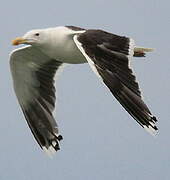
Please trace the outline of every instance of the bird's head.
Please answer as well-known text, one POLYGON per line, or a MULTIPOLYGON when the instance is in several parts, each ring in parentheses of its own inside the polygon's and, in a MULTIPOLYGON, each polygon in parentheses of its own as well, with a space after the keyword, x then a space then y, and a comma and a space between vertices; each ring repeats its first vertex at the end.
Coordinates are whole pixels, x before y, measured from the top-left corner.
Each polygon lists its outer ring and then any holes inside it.
POLYGON ((41 30, 33 30, 28 32, 22 37, 18 37, 16 38, 12 41, 12 45, 29 44, 30 45, 38 45, 42 44, 45 40, 45 32, 41 30))

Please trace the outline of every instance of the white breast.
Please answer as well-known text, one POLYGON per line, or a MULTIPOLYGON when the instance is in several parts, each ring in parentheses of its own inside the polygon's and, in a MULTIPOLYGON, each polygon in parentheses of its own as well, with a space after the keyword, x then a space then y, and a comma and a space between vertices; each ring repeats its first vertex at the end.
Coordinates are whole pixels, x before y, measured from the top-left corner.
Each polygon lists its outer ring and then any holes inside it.
POLYGON ((76 64, 83 63, 87 63, 87 61, 75 44, 73 38, 74 36, 73 31, 72 31, 65 27, 56 27, 58 28, 48 29, 50 36, 49 42, 43 47, 40 49, 46 54, 52 58, 65 63, 76 64))

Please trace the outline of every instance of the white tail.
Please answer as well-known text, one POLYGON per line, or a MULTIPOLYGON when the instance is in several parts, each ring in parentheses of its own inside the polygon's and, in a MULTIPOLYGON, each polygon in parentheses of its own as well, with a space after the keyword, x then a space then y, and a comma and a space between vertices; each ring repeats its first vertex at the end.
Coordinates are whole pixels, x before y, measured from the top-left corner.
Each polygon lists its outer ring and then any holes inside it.
POLYGON ((151 52, 155 50, 152 48, 139 47, 135 47, 134 50, 134 52, 151 52))
POLYGON ((134 47, 134 56, 137 57, 145 57, 145 53, 150 52, 151 52, 155 49, 151 48, 138 47, 134 47))

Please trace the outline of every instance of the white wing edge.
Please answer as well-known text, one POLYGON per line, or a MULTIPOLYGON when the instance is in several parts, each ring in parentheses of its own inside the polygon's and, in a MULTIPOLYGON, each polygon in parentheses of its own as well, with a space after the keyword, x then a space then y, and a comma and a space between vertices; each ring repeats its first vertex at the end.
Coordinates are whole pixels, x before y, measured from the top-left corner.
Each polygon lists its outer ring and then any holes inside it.
POLYGON ((25 45, 21 47, 15 49, 10 52, 9 56, 10 58, 12 54, 17 51, 28 48, 29 47, 31 47, 31 45, 25 45))
POLYGON ((84 56, 88 62, 94 73, 102 80, 102 79, 95 66, 93 61, 91 59, 86 53, 83 47, 82 48, 82 44, 78 41, 77 37, 79 36, 75 35, 73 38, 74 41, 77 47, 84 56))
POLYGON ((57 110, 56 112, 58 101, 58 94, 56 86, 56 82, 58 79, 60 75, 63 71, 66 65, 66 64, 63 63, 63 64, 59 66, 58 70, 57 70, 54 78, 55 84, 54 84, 56 91, 55 95, 56 94, 55 108, 52 113, 55 118, 57 115, 57 110))
POLYGON ((128 51, 129 54, 127 56, 129 60, 129 68, 130 66, 130 61, 132 58, 134 54, 135 42, 132 38, 129 38, 129 53, 128 51))

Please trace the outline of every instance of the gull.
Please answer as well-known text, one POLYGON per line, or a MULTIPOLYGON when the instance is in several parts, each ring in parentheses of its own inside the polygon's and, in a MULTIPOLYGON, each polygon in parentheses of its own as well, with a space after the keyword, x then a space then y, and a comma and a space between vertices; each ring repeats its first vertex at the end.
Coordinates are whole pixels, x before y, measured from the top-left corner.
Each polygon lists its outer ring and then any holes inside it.
POLYGON ((56 98, 55 93, 54 78, 62 68, 64 64, 75 64, 88 63, 91 68, 101 81, 106 85, 113 95, 131 116, 146 130, 152 134, 155 135, 158 129, 155 124, 157 120, 155 116, 154 117, 145 103, 144 103, 138 83, 130 65, 132 57, 144 57, 146 52, 150 52, 154 49, 135 46, 134 40, 130 38, 113 34, 99 29, 85 29, 73 26, 61 26, 57 27, 31 30, 22 37, 18 37, 12 41, 13 46, 22 44, 26 45, 14 50, 10 56, 10 65, 13 81, 14 90, 29 127, 41 148, 47 152, 55 152, 60 149, 59 141, 63 139, 59 133, 58 126, 54 118, 53 113, 55 106, 55 102, 56 98))

